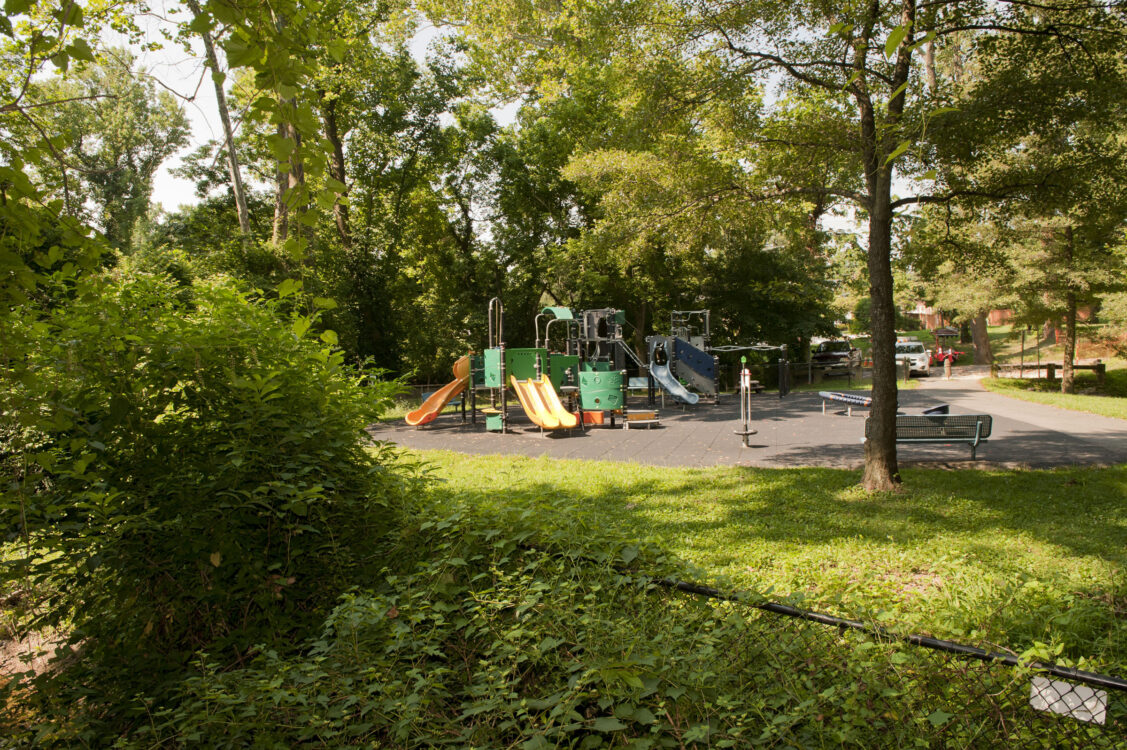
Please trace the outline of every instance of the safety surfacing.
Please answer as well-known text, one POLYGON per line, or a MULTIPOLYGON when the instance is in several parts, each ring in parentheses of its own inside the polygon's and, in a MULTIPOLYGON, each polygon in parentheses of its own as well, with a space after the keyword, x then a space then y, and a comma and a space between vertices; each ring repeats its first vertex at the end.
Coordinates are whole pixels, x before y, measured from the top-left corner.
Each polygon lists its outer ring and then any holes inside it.
MULTIPOLYGON (((373 438, 417 449, 442 449, 474 454, 508 454, 576 459, 624 461, 659 466, 696 466, 735 465, 773 467, 808 466, 858 468, 864 463, 864 423, 868 411, 854 408, 851 418, 840 404, 827 404, 824 414, 817 393, 801 391, 780 399, 774 392, 753 396, 750 447, 743 446, 738 396, 722 397, 718 404, 701 403, 694 406, 658 405, 660 424, 648 428, 623 430, 620 424, 544 433, 525 418, 518 404, 510 404, 511 430, 504 434, 486 432, 481 415, 476 425, 462 419, 460 413, 446 413, 425 428, 412 428, 401 422, 373 425, 369 430, 373 438)), ((963 444, 898 445, 898 462, 907 464, 1042 468, 1077 465, 1107 465, 1127 462, 1127 422, 1028 403, 985 391, 975 380, 932 381, 918 389, 899 392, 900 411, 913 414, 940 403, 951 404, 951 413, 993 415, 993 436, 978 448, 978 461, 970 462, 970 446, 963 444)), ((630 408, 650 408, 640 401, 630 408)))

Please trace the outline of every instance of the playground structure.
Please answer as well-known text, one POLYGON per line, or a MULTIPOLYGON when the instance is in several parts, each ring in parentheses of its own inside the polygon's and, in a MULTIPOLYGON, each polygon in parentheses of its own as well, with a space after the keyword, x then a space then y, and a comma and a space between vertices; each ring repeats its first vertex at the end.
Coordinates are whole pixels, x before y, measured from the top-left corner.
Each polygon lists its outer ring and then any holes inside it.
POLYGON ((741 436, 743 446, 747 448, 751 447, 750 436, 759 432, 751 427, 752 420, 751 399, 752 394, 756 392, 752 386, 751 373, 747 366, 747 356, 741 356, 740 383, 740 409, 741 429, 734 433, 741 436))
MULTIPOLYGON (((822 391, 818 394, 822 401, 822 413, 826 414, 826 402, 834 402, 846 405, 846 415, 852 418, 852 411, 854 407, 861 408, 872 408, 872 397, 849 393, 822 391)), ((940 404, 922 410, 922 415, 944 415, 950 413, 950 404, 940 404)), ((896 414, 902 414, 899 410, 896 414)))
MULTIPOLYGON (((647 337, 649 357, 649 373, 655 384, 678 401, 685 404, 697 404, 703 395, 715 404, 719 397, 719 354, 749 351, 778 354, 780 396, 789 390, 789 365, 786 345, 757 344, 714 346, 711 340, 711 310, 676 310, 671 312, 669 335, 658 335, 647 337)), ((739 390, 760 393, 766 388, 759 381, 745 378, 746 359, 741 358, 739 390)), ((651 387, 650 400, 652 404, 654 391, 651 387)))
POLYGON ((854 407, 863 408, 871 408, 872 402, 872 397, 838 392, 822 391, 818 394, 822 401, 822 413, 826 414, 826 406, 827 402, 835 402, 845 404, 847 408, 847 415, 852 417, 852 411, 854 407))
POLYGON ((452 368, 455 378, 452 382, 430 395, 419 408, 407 414, 405 419, 410 426, 420 426, 432 422, 451 400, 464 392, 469 382, 471 363, 469 355, 460 358, 455 362, 452 368))
MULTIPOLYGON (((464 421, 467 397, 471 421, 476 425, 479 410, 484 415, 486 431, 504 433, 510 429, 510 389, 527 418, 544 433, 601 425, 614 426, 620 421, 623 429, 659 423, 657 409, 630 409, 628 405, 628 367, 637 368, 639 383, 646 387, 649 406, 653 408, 659 388, 682 404, 697 404, 702 395, 716 400, 718 393, 718 358, 714 352, 751 350, 780 352, 780 397, 786 393, 786 347, 766 345, 711 347, 709 310, 673 311, 670 334, 647 337, 648 361, 643 361, 623 339, 624 311, 611 308, 574 311, 567 307, 545 306, 534 319, 535 345, 529 348, 507 347, 504 338, 504 309, 499 297, 488 302, 488 345, 482 353, 463 356, 454 364, 454 380, 428 397, 420 407, 407 415, 407 424, 418 427, 431 423, 453 399, 461 395, 464 421), (488 405, 478 410, 478 399, 488 399, 488 405)), ((741 374, 741 395, 750 421, 750 394, 764 390, 759 381, 751 381, 746 369, 741 374)))
POLYGON ((689 311, 673 311, 671 315, 670 336, 658 335, 647 337, 649 360, 649 372, 654 381, 675 399, 683 403, 692 405, 698 403, 701 395, 716 399, 719 390, 717 381, 718 359, 711 351, 710 310, 693 310, 689 311), (686 383, 697 392, 691 391, 681 383, 686 383))
POLYGON ((454 364, 455 380, 429 396, 420 408, 407 415, 407 423, 416 427, 430 423, 455 397, 469 398, 472 423, 477 423, 479 397, 489 401, 480 411, 484 414, 486 431, 508 432, 511 421, 509 393, 511 389, 527 418, 542 431, 568 430, 593 425, 614 426, 619 419, 624 427, 658 424, 657 411, 630 412, 627 405, 627 381, 625 365, 629 361, 642 368, 646 367, 622 339, 623 311, 611 309, 586 310, 577 314, 567 307, 546 307, 535 317, 536 341, 532 348, 507 347, 504 338, 504 311, 500 298, 493 298, 488 307, 488 345, 482 353, 465 355, 454 364), (558 344, 553 352, 550 344, 553 340, 558 344))
POLYGON ((536 425, 545 430, 562 429, 571 429, 577 427, 578 417, 564 408, 550 379, 542 375, 539 380, 519 380, 514 376, 510 376, 511 385, 527 415, 536 425))

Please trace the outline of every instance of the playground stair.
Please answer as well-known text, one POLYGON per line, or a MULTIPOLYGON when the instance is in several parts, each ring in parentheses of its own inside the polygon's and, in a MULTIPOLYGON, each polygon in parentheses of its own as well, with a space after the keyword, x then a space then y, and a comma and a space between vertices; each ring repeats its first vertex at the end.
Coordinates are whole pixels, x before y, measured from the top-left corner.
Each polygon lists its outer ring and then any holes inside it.
POLYGON ((626 414, 623 423, 623 428, 628 430, 632 427, 637 428, 643 426, 648 428, 652 426, 660 423, 657 411, 631 411, 626 414))

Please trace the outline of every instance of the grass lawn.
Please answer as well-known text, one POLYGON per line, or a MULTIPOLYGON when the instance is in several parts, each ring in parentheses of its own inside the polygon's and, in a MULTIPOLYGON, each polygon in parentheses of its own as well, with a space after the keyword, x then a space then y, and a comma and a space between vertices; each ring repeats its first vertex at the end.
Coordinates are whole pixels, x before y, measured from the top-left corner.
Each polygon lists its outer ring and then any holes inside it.
POLYGON ((806 606, 845 615, 877 619, 906 629, 1017 650, 1060 647, 1058 658, 1119 674, 1127 673, 1127 467, 1041 471, 975 471, 911 470, 904 473, 907 490, 900 494, 867 495, 858 489, 856 472, 827 469, 766 470, 745 468, 673 469, 628 464, 426 452, 411 455, 431 464, 438 503, 470 504, 483 513, 506 503, 528 508, 539 523, 592 529, 613 528, 637 539, 651 541, 700 569, 691 574, 699 580, 790 598, 806 606), (547 499, 572 499, 574 515, 565 521, 545 512, 547 499))
MULTIPOLYGON (((825 378, 822 382, 809 384, 802 382, 796 384, 792 387, 791 391, 833 391, 837 392, 872 391, 872 378, 859 379, 854 377, 852 381, 844 377, 825 378)), ((911 390, 919 387, 921 376, 913 375, 909 381, 897 378, 897 389, 902 390, 911 390)))
POLYGON ((1100 389, 1096 386, 1095 374, 1088 372, 1077 372, 1076 385, 1078 393, 1061 394, 1059 380, 1002 378, 984 378, 981 382, 986 389, 1003 395, 1047 405, 1127 420, 1127 369, 1107 371, 1104 388, 1100 389))
MULTIPOLYGON (((408 413, 419 408, 422 403, 421 399, 408 400, 406 399, 397 399, 392 406, 383 412, 380 416, 379 421, 386 422, 403 421, 408 413)), ((443 409, 441 413, 454 413, 460 410, 461 406, 460 396, 450 401, 443 409)), ((469 407, 467 403, 467 415, 469 412, 469 407)))
MULTIPOLYGON (((1126 367, 1127 362, 1120 358, 1105 344, 1100 344, 1099 339, 1105 327, 1092 324, 1078 324, 1077 359, 1099 358, 1113 368, 1126 367)), ((1016 330, 1010 324, 988 327, 988 336, 990 340, 992 352, 997 362, 1015 364, 1021 361, 1023 352, 1020 328, 1016 330)), ((1041 362, 1061 362, 1063 358, 1063 344, 1039 344, 1037 331, 1028 331, 1025 338, 1024 360, 1027 365, 1034 365, 1038 359, 1038 351, 1041 362)), ((965 344, 965 348, 969 349, 968 361, 973 361, 973 344, 965 344)))

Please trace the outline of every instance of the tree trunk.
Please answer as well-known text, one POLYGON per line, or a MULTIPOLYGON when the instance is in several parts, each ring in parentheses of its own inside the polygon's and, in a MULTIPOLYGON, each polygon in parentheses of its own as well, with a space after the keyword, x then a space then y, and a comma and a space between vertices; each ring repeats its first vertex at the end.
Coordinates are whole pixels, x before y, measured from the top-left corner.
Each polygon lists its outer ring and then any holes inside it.
POLYGON ((937 79, 935 55, 935 43, 933 39, 925 45, 924 54, 924 65, 928 90, 929 95, 935 96, 937 89, 937 79))
MULTIPOLYGON (((288 233, 288 212, 285 202, 285 196, 288 185, 288 172, 279 165, 276 172, 275 205, 272 239, 273 245, 279 245, 287 239, 288 233)), ((284 138, 288 133, 288 129, 285 123, 279 123, 277 127, 277 135, 284 138)))
POLYGON ((865 444, 865 462, 862 484, 867 491, 895 490, 901 482, 898 470, 895 437, 895 423, 898 401, 894 353, 895 341, 895 315, 890 255, 891 245, 891 182, 889 170, 881 168, 872 183, 869 226, 868 268, 870 280, 871 314, 871 353, 873 364, 872 406, 869 419, 872 426, 865 444))
MULTIPOLYGON (((288 184, 288 173, 278 164, 276 173, 275 206, 272 239, 272 243, 277 246, 284 242, 288 237, 289 222, 288 211, 285 201, 288 184)), ((278 122, 276 134, 283 139, 289 137, 290 129, 286 122, 278 122)), ((280 36, 288 20, 282 16, 274 16, 273 18, 276 29, 280 36)))
POLYGON ((294 149, 290 157, 290 169, 288 175, 288 186, 291 190, 295 190, 304 184, 304 168, 300 153, 302 142, 301 136, 295 125, 290 122, 287 126, 287 137, 291 139, 295 145, 294 149))
POLYGON ((994 358, 988 334, 987 320, 985 313, 978 313, 971 322, 971 331, 973 343, 975 348, 974 363, 978 365, 988 365, 993 364, 994 358))
MULTIPOLYGON (((895 93, 886 105, 887 119, 878 127, 875 107, 865 84, 853 88, 860 115, 860 140, 865 171, 869 225, 867 258, 870 286, 871 312, 871 355, 873 363, 872 403, 865 445, 865 464, 861 483, 867 491, 887 491, 897 489, 901 482, 897 462, 895 422, 898 403, 895 355, 895 312, 891 263, 891 235, 893 218, 891 193, 892 169, 889 158, 894 146, 887 130, 897 124, 903 112, 905 97, 904 90, 910 71, 915 5, 914 0, 901 0, 901 22, 909 30, 898 50, 890 87, 895 93)), ((864 43, 858 50, 858 63, 868 54, 870 37, 877 21, 875 14, 866 29, 864 43)))
POLYGON ((333 204, 334 220, 345 251, 350 251, 352 245, 351 238, 348 206, 344 199, 348 191, 346 165, 343 149, 342 137, 340 133, 335 98, 326 99, 322 91, 323 115, 325 127, 325 135, 332 148, 332 156, 329 168, 330 176, 345 185, 343 195, 333 204))
MULTIPOLYGON (((212 71, 212 79, 215 91, 218 109, 224 132, 229 173, 236 206, 240 230, 244 239, 249 238, 251 232, 246 198, 234 142, 234 136, 223 86, 219 76, 220 71, 212 38, 209 32, 204 30, 201 34, 208 64, 212 71)), ((198 0, 188 0, 188 5, 195 17, 202 15, 198 0)))
POLYGON ((1074 376, 1075 378, 1074 366, 1076 343, 1077 299, 1075 292, 1070 289, 1066 295, 1066 309, 1063 333, 1063 361, 1061 387, 1061 392, 1066 394, 1075 393, 1074 376))
MULTIPOLYGON (((275 198, 275 212, 273 240, 275 244, 285 241, 290 236, 290 213, 287 201, 294 202, 292 195, 304 185, 304 171, 300 153, 302 142, 300 133, 292 123, 281 123, 278 127, 278 134, 293 141, 295 145, 290 157, 288 172, 280 167, 278 171, 275 198)), ((308 204, 294 204, 293 217, 298 231, 302 232, 308 240, 312 239, 313 229, 301 222, 301 218, 308 210, 308 204)))
POLYGON ((1041 326, 1040 341, 1040 345, 1053 345, 1057 343, 1057 338, 1056 333, 1059 327, 1058 321, 1053 320, 1048 320, 1041 326))
MULTIPOLYGON (((1062 371, 1061 392, 1067 394, 1075 393, 1074 378, 1074 365, 1076 342, 1077 296, 1070 279, 1066 295, 1066 306, 1063 336, 1063 364, 1062 371)), ((1074 238, 1072 226, 1065 226, 1065 248, 1066 268, 1070 273, 1073 267, 1074 253, 1074 238)))
POLYGON ((636 307, 633 338, 634 342, 634 350, 642 361, 646 361, 648 355, 645 342, 645 338, 647 303, 644 302, 636 307))

